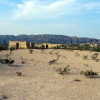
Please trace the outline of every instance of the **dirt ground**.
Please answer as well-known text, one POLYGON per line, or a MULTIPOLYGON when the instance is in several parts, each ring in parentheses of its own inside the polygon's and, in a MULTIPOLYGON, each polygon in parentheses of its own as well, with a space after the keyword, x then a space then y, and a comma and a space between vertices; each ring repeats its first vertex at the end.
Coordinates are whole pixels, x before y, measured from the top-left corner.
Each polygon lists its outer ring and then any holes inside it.
MULTIPOLYGON (((99 78, 100 72, 100 61, 96 61, 91 58, 91 56, 96 52, 86 51, 70 51, 61 49, 57 50, 49 49, 45 50, 41 50, 33 49, 33 53, 31 55, 28 49, 26 50, 15 50, 10 53, 10 51, 1 51, 0 54, 0 59, 4 59, 8 57, 8 59, 12 58, 15 62, 12 64, 4 64, 0 63, 0 100, 100 100, 100 76, 99 78), (92 78, 88 78, 83 75, 80 75, 80 71, 84 71, 87 70, 92 70, 98 72, 99 72, 97 77, 92 78), (69 66, 70 71, 66 74, 60 74, 54 70, 60 68, 64 68, 69 65, 69 66), (50 65, 49 61, 56 60, 57 58, 57 62, 55 62, 50 65), (18 76, 16 72, 20 72, 23 74, 20 76, 18 76), (89 57, 87 59, 83 59, 84 54, 85 55, 89 57), (81 80, 79 81, 74 81, 76 80, 81 80)), ((98 53, 98 59, 100 59, 100 53, 98 53)))

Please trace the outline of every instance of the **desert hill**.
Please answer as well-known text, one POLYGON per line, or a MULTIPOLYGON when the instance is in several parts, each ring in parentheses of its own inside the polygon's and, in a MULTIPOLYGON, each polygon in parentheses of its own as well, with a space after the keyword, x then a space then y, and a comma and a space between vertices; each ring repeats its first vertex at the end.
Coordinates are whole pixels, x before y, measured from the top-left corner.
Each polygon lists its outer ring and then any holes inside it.
POLYGON ((89 38, 85 37, 80 37, 82 38, 78 37, 71 37, 63 35, 52 35, 48 34, 38 35, 28 35, 22 34, 24 35, 16 35, 18 36, 10 35, 0 35, 0 44, 8 44, 9 40, 14 41, 24 41, 36 43, 48 43, 63 44, 73 44, 88 43, 100 43, 100 39, 89 38))

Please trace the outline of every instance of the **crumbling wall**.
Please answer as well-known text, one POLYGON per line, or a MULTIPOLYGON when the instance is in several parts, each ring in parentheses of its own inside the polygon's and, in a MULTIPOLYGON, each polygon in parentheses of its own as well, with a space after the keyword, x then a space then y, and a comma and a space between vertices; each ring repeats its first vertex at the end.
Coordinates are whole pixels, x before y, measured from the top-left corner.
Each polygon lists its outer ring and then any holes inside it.
POLYGON ((9 41, 9 48, 13 47, 18 48, 16 46, 17 42, 18 41, 9 41))

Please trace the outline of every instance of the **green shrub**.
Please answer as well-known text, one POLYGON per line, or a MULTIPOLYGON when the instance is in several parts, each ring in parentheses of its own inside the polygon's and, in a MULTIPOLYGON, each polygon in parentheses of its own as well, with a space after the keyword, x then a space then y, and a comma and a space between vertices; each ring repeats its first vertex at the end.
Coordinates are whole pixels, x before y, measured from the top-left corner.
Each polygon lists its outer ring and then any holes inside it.
POLYGON ((98 62, 100 60, 97 58, 95 58, 95 61, 98 62))
POLYGON ((70 71, 69 66, 70 65, 66 66, 65 68, 60 68, 56 69, 56 72, 60 72, 58 73, 60 74, 68 73, 70 71))
POLYGON ((10 59, 1 59, 0 62, 3 64, 10 64, 14 63, 14 60, 10 59))
POLYGON ((33 52, 32 48, 31 50, 30 48, 29 53, 32 54, 33 52))
POLYGON ((91 57, 94 61, 98 56, 98 53, 96 53, 92 55, 91 57))
POLYGON ((51 52, 49 52, 49 54, 54 54, 51 52))
POLYGON ((4 59, 4 60, 6 64, 10 62, 9 61, 8 59, 4 59))
POLYGON ((50 65, 55 63, 56 62, 58 61, 54 59, 50 61, 49 62, 50 65))
POLYGON ((16 49, 15 47, 11 47, 9 48, 12 53, 13 50, 17 50, 16 49))
POLYGON ((22 61, 22 64, 25 64, 25 61, 22 61))
POLYGON ((59 59, 60 55, 57 55, 57 61, 59 59))
POLYGON ((2 95, 0 99, 0 100, 4 100, 9 98, 8 97, 4 95, 2 95))
POLYGON ((14 60, 10 60, 9 64, 10 62, 10 64, 14 63, 14 60))
POLYGON ((82 80, 77 79, 72 80, 74 81, 79 82, 82 80))
POLYGON ((83 59, 85 59, 85 61, 88 57, 88 55, 83 55, 83 59))
POLYGON ((17 76, 21 76, 23 74, 20 72, 16 72, 17 74, 17 76))
POLYGON ((78 55, 78 51, 75 55, 77 57, 81 55, 79 53, 78 55))
POLYGON ((87 77, 91 78, 96 75, 98 75, 98 72, 96 72, 92 70, 88 70, 84 71, 81 71, 80 74, 82 74, 86 76, 87 77))

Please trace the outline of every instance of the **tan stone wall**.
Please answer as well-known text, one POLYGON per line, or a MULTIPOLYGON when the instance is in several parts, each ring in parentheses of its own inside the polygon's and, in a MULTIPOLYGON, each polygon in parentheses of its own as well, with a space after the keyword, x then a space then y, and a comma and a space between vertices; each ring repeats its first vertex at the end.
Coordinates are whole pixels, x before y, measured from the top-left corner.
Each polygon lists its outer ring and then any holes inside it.
POLYGON ((90 47, 98 47, 98 44, 89 44, 90 47))
POLYGON ((41 44, 35 44, 35 47, 39 47, 38 48, 42 47, 43 44, 45 47, 45 49, 47 45, 48 49, 53 48, 61 45, 59 44, 53 44, 47 43, 43 43, 41 44))
POLYGON ((19 42, 19 49, 27 49, 27 47, 26 42, 19 42))
POLYGON ((23 42, 17 41, 9 41, 9 49, 11 47, 15 47, 17 50, 17 48, 20 49, 26 49, 31 48, 32 45, 33 47, 33 43, 28 42, 24 41, 23 42), (31 45, 30 46, 30 44, 31 44, 31 45))
POLYGON ((16 43, 18 42, 14 41, 16 42, 10 41, 9 42, 9 48, 14 47, 16 48, 16 43))
POLYGON ((61 45, 59 44, 52 44, 48 43, 36 44, 24 41, 25 42, 13 41, 9 41, 9 48, 11 47, 19 48, 17 49, 22 49, 35 48, 33 47, 39 48, 43 46, 41 45, 44 45, 46 49, 47 46, 49 50, 49 48, 53 48, 61 45), (18 46, 19 47, 17 47, 17 46, 18 46))

